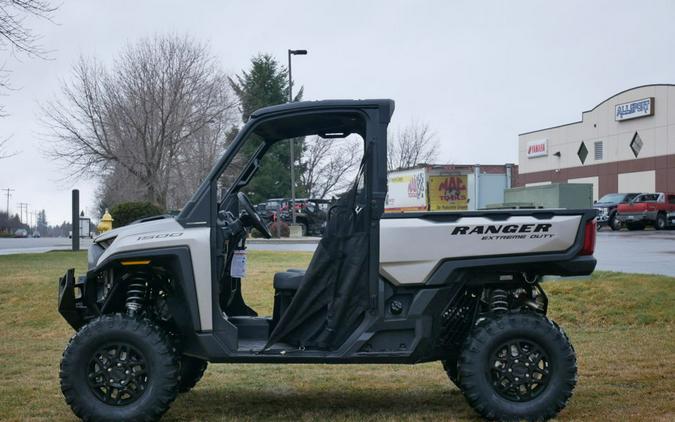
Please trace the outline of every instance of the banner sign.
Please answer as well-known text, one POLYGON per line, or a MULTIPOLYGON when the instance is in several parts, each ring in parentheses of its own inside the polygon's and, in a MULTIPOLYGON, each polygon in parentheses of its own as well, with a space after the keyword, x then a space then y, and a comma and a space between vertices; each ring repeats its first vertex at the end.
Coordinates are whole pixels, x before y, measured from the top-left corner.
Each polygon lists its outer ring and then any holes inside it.
POLYGON ((414 211, 427 211, 426 194, 426 172, 424 168, 416 169, 392 172, 388 176, 388 191, 385 203, 385 212, 391 212, 414 211))
POLYGON ((467 175, 458 175, 454 176, 429 176, 429 193, 430 211, 468 210, 468 179, 467 175))
POLYGON ((527 157, 532 158, 544 156, 548 156, 548 140, 546 139, 541 140, 529 141, 527 144, 527 157))
POLYGON ((654 115, 654 98, 652 97, 642 99, 626 103, 615 105, 615 121, 622 121, 642 117, 654 115))

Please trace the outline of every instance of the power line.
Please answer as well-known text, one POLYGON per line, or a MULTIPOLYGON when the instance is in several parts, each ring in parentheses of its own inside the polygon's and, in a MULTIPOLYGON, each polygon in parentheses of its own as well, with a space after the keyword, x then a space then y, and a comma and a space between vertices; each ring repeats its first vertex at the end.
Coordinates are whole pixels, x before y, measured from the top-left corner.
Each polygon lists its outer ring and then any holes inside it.
POLYGON ((5 194, 7 199, 6 206, 6 211, 9 219, 9 200, 12 195, 11 196, 11 192, 15 191, 15 189, 6 188, 1 190, 6 192, 5 194))

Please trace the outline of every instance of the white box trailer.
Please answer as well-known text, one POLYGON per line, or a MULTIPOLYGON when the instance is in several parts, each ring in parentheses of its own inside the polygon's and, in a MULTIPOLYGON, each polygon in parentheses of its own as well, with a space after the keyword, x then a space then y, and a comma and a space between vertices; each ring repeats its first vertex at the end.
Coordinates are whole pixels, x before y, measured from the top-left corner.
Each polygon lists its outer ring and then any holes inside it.
POLYGON ((485 208, 489 204, 504 203, 504 190, 510 188, 512 184, 512 178, 515 166, 511 164, 503 165, 422 165, 417 168, 397 170, 388 173, 388 192, 385 207, 385 212, 410 212, 476 210, 485 208))

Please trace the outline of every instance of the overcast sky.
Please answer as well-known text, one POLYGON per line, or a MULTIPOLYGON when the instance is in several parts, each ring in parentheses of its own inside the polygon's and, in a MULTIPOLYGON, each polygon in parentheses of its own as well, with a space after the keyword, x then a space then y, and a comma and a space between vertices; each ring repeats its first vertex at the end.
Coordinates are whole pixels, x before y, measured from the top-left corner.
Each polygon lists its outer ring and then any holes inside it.
MULTIPOLYGON (((0 188, 15 188, 9 210, 15 212, 18 202, 30 202, 30 210, 45 208, 50 224, 69 219, 70 189, 80 188, 84 208, 93 210, 95 183, 88 179, 63 183, 64 169, 44 156, 45 142, 40 137, 39 104, 58 94, 61 80, 70 80, 72 65, 81 54, 110 62, 127 43, 159 33, 187 34, 208 43, 225 70, 233 74, 248 66, 250 57, 260 52, 272 53, 285 64, 287 48, 308 49, 310 55, 294 59, 293 73, 296 84, 305 85, 305 99, 385 97, 395 99, 394 129, 414 119, 428 123, 442 146, 437 162, 498 164, 517 161, 517 133, 579 120, 582 112, 624 89, 643 84, 675 82, 675 2, 597 1, 544 2, 540 1, 290 1, 65 1, 51 21, 30 21, 45 48, 53 51, 48 61, 23 57, 20 62, 3 52, 16 90, 0 98, 10 116, 0 119, 0 139, 11 135, 9 149, 20 153, 0 162, 0 188)), ((0 208, 5 209, 5 195, 1 195, 0 208)))

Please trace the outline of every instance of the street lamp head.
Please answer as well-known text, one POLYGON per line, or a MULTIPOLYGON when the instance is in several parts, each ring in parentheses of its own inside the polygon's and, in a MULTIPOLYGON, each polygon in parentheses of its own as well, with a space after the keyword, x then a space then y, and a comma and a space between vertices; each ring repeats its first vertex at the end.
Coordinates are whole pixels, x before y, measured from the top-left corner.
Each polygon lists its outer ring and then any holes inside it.
POLYGON ((289 50, 289 53, 293 55, 307 55, 307 50, 289 50))

